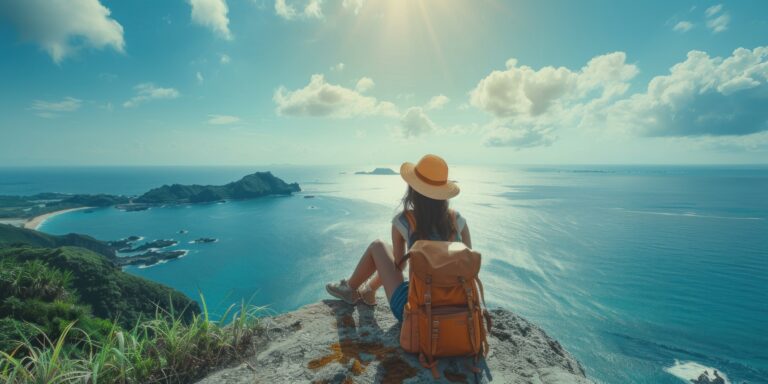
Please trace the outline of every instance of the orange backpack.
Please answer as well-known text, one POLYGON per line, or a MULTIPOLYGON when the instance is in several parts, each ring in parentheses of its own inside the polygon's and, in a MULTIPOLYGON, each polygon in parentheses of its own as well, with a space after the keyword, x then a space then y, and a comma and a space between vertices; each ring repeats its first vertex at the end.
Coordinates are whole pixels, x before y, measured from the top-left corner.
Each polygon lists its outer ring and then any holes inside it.
MULTIPOLYGON (((455 234, 447 241, 417 240, 399 263, 400 268, 407 258, 411 260, 409 278, 408 299, 404 309, 404 316, 400 336, 401 347, 407 352, 418 353, 421 365, 431 370, 435 379, 440 378, 435 357, 462 356, 473 357, 476 363, 480 356, 486 356, 488 351, 487 334, 491 327, 491 318, 485 306, 482 285, 478 277, 481 260, 481 255, 460 242, 453 242, 455 234)), ((415 232, 415 221, 411 212, 406 212, 411 232, 415 232)), ((473 364, 472 368, 475 372, 479 371, 473 364)), ((451 213, 455 223, 455 214, 451 213)))

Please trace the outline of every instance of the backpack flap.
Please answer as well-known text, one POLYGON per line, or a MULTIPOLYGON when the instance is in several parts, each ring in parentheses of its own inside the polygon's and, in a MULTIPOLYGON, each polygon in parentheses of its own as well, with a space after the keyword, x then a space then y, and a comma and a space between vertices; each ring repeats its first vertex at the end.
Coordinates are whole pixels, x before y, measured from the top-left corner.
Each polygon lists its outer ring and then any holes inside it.
POLYGON ((431 277, 432 286, 455 286, 459 277, 468 281, 476 278, 480 270, 481 254, 472 250, 462 243, 458 242, 420 240, 415 242, 409 251, 409 256, 411 263, 411 274, 425 282, 428 276, 431 277))

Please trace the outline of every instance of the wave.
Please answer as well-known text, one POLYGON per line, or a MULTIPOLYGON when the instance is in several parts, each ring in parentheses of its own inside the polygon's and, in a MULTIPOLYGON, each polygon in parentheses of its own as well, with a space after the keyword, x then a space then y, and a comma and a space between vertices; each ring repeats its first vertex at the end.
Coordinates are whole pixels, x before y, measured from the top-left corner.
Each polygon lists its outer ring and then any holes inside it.
POLYGON ((632 210, 628 210, 621 208, 614 208, 614 209, 623 211, 629 213, 656 215, 668 216, 687 217, 706 218, 715 219, 738 220, 765 220, 765 218, 759 217, 749 217, 729 216, 707 215, 703 215, 692 211, 684 212, 668 212, 650 211, 632 210))
POLYGON ((675 360, 674 366, 664 367, 664 371, 689 383, 699 378, 702 374, 706 374, 708 379, 712 380, 716 379, 715 372, 721 377, 723 378, 725 384, 729 384, 731 383, 725 374, 715 368, 706 366, 696 362, 690 361, 681 361, 675 360))

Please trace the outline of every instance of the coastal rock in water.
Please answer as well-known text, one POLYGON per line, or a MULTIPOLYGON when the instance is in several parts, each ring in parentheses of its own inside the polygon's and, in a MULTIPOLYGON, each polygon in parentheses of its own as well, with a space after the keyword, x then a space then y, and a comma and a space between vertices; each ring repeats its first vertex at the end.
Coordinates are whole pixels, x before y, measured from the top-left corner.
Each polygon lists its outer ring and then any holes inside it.
POLYGON ((365 171, 360 171, 354 173, 357 175, 397 175, 398 173, 393 170, 389 168, 375 168, 374 170, 369 172, 365 171))
MULTIPOLYGON (((199 384, 225 383, 232 384, 261 382, 268 383, 405 383, 433 382, 430 371, 421 367, 416 356, 404 352, 399 346, 399 326, 387 306, 385 297, 380 296, 378 305, 373 308, 363 305, 351 306, 337 300, 326 300, 277 317, 265 319, 265 329, 255 345, 255 353, 237 366, 220 370, 201 380, 199 384)), ((577 384, 592 383, 585 375, 583 368, 560 344, 535 325, 507 310, 492 310, 494 326, 489 336, 490 352, 487 358, 479 364, 483 371, 476 376, 466 368, 467 358, 440 358, 441 380, 436 382, 551 383, 570 383, 577 384)))
POLYGON ((192 244, 208 243, 212 243, 218 241, 216 238, 203 237, 189 242, 192 244))

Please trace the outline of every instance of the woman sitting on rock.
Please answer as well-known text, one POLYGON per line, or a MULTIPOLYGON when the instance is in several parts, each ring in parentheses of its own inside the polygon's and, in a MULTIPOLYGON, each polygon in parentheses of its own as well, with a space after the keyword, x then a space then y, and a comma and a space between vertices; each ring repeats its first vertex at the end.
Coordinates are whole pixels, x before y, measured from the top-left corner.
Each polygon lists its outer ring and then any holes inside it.
POLYGON ((398 267, 406 251, 418 240, 427 240, 460 241, 471 248, 470 232, 465 219, 457 212, 449 209, 448 200, 459 193, 459 187, 453 182, 448 180, 448 166, 443 159, 435 155, 426 155, 415 165, 408 162, 401 164, 400 175, 409 186, 403 200, 403 211, 394 217, 391 231, 392 245, 381 240, 375 240, 367 248, 349 279, 343 279, 338 283, 327 284, 326 289, 332 295, 350 304, 355 304, 360 300, 369 305, 375 305, 376 290, 383 285, 393 314, 401 322, 403 318, 403 310, 408 294, 408 281, 404 281, 403 272, 404 265, 398 267))

